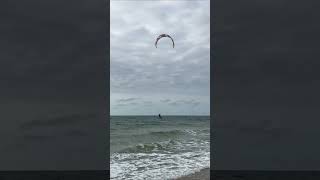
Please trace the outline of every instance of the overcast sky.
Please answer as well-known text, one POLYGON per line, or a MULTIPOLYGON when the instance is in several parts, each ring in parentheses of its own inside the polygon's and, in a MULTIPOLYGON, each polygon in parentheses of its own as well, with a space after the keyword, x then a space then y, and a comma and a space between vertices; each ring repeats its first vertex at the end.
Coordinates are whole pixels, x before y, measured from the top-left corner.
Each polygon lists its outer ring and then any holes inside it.
POLYGON ((159 1, 117 1, 113 0, 111 3, 111 18, 110 37, 111 49, 110 54, 111 58, 110 73, 110 103, 111 107, 110 111, 111 115, 152 115, 160 113, 169 115, 209 115, 210 102, 210 12, 209 1, 205 0, 197 1, 159 1), (155 48, 154 43, 158 35, 163 34, 169 34, 175 41, 175 47, 173 50, 170 38, 162 38, 158 43, 158 48, 155 48))

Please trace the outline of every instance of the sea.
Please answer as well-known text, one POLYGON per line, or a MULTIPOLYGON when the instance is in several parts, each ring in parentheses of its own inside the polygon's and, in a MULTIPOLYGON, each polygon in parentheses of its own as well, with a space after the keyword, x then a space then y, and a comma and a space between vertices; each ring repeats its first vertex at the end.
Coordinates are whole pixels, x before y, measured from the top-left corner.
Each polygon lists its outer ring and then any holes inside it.
POLYGON ((155 180, 165 180, 173 179, 193 173, 205 168, 210 168, 210 116, 163 116, 161 120, 156 116, 111 116, 110 125, 110 178, 114 180, 138 180, 142 179, 155 180))

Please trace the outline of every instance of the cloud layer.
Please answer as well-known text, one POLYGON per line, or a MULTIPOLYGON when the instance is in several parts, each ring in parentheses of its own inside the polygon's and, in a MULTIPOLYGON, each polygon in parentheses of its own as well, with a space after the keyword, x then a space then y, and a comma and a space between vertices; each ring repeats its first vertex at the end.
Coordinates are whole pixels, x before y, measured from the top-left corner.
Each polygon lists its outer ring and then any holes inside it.
POLYGON ((209 1, 116 1, 111 1, 111 18, 110 37, 111 49, 110 53, 111 59, 110 71, 111 77, 110 81, 111 91, 111 114, 151 114, 159 112, 166 114, 184 114, 191 111, 195 114, 209 114, 210 60, 210 16, 209 1), (158 48, 155 48, 154 43, 157 36, 163 33, 171 35, 175 41, 175 47, 173 50, 171 40, 168 38, 159 39, 158 48), (127 103, 127 108, 118 99, 139 98, 134 102, 127 103), (190 103, 174 103, 172 102, 192 101, 193 98, 197 101, 190 103), (162 102, 163 99, 170 99, 171 104, 162 102), (168 112, 167 105, 171 105, 170 109, 175 109, 168 112), (195 104, 201 106, 201 108, 196 109, 195 104), (143 107, 147 104, 150 109, 143 107), (171 108, 173 104, 176 108, 171 108))

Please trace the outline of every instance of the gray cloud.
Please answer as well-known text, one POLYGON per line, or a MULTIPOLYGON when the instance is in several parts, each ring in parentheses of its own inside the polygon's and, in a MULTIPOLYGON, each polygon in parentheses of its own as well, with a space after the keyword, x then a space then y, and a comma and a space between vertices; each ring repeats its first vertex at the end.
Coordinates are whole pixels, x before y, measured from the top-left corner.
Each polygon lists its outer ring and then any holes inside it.
POLYGON ((165 102, 170 102, 172 100, 168 99, 164 99, 160 100, 162 102, 167 103, 165 102))
MULTIPOLYGON (((154 101, 155 108, 161 108, 161 104, 156 104, 164 97, 168 96, 172 97, 177 95, 192 96, 201 96, 206 97, 209 103, 210 65, 210 46, 209 42, 210 36, 210 30, 209 1, 146 1, 136 2, 111 1, 111 21, 110 34, 111 48, 110 53, 111 59, 110 66, 110 71, 111 99, 117 96, 143 96, 145 100, 154 101), (176 46, 174 50, 172 47, 171 40, 165 38, 158 42, 158 48, 154 47, 155 38, 162 33, 170 34, 174 38, 176 46)), ((145 114, 151 113, 146 111, 141 107, 140 113, 145 114)), ((111 102, 111 114, 116 103, 111 102)), ((125 113, 126 109, 121 112, 117 110, 117 113, 125 113)), ((179 114, 183 112, 175 112, 179 114)))
POLYGON ((117 106, 125 106, 136 105, 139 103, 133 102, 130 102, 126 103, 121 103, 115 105, 117 106))
POLYGON ((201 102, 191 99, 192 100, 173 100, 165 101, 170 105, 175 105, 173 106, 181 104, 188 105, 196 106, 200 104, 201 102))
POLYGON ((134 106, 139 104, 142 102, 138 101, 142 98, 134 98, 130 97, 132 98, 123 98, 117 99, 115 103, 114 102, 115 107, 119 107, 130 106, 134 106))
POLYGON ((123 102, 125 103, 126 102, 131 102, 137 100, 137 98, 124 98, 123 99, 119 99, 116 101, 120 103, 123 102))
POLYGON ((143 101, 144 105, 152 105, 154 103, 151 101, 143 101))

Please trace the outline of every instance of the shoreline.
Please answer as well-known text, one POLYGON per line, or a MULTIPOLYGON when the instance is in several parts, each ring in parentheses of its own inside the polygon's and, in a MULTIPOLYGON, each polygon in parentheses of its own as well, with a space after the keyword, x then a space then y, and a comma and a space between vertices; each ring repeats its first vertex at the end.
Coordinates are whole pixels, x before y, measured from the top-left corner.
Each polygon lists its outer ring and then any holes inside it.
POLYGON ((210 180, 210 168, 203 168, 205 169, 201 169, 201 170, 189 175, 184 176, 174 179, 177 180, 210 180))

